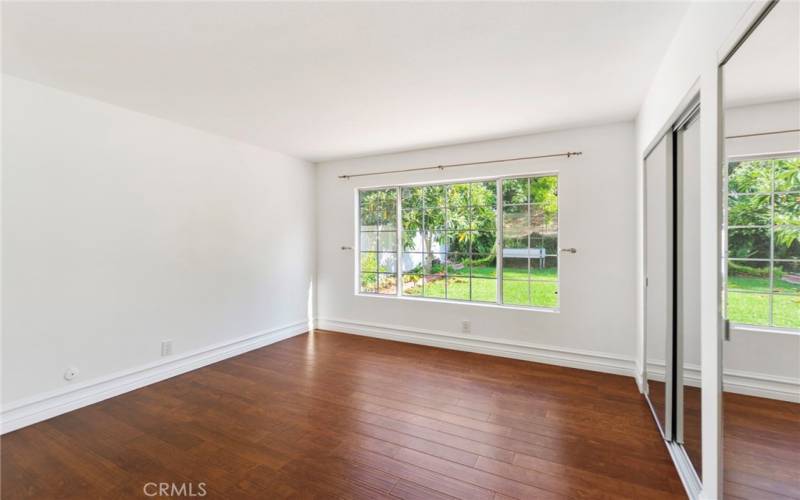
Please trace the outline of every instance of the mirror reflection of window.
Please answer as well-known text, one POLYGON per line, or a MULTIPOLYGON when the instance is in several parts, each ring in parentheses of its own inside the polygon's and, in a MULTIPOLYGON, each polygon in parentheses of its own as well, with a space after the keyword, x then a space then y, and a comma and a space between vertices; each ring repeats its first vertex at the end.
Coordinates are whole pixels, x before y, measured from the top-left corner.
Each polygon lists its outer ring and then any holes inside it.
POLYGON ((728 285, 727 306, 728 318, 734 323, 800 329, 800 155, 731 161, 728 168, 728 285))

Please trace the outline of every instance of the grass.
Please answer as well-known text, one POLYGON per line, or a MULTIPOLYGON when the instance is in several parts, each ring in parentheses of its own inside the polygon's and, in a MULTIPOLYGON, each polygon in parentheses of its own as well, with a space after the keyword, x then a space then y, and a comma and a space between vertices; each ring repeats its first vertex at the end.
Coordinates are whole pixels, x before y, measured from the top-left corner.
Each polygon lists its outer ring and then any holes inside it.
MULTIPOLYGON (((471 269, 451 270, 447 276, 440 274, 430 277, 423 287, 423 276, 403 277, 417 281, 418 286, 404 290, 404 295, 490 302, 496 302, 496 270, 494 266, 476 266, 471 269)), ((509 305, 525 305, 552 308, 559 306, 557 273, 555 269, 534 269, 529 282, 527 269, 503 268, 503 303, 509 305)), ((749 276, 729 276, 728 317, 735 323, 758 325, 769 325, 769 312, 770 306, 769 279, 749 276)), ((777 280, 774 287, 778 293, 772 294, 772 326, 794 328, 800 328, 800 285, 777 280)))
MULTIPOLYGON (((404 291, 404 295, 488 302, 496 302, 496 270, 494 266, 474 266, 471 270, 467 268, 451 272, 447 277, 436 275, 422 285, 422 277, 416 278, 419 284, 404 291)), ((528 274, 526 269, 505 268, 503 272, 503 303, 509 305, 526 305, 551 308, 558 307, 558 290, 557 273, 555 269, 534 270, 532 281, 528 281, 528 274)))
MULTIPOLYGON (((755 325, 769 325, 770 296, 768 292, 770 288, 768 278, 761 278, 745 276, 729 276, 728 283, 728 298, 727 303, 729 319, 736 323, 755 325)), ((800 285, 776 280, 774 286, 777 293, 772 295, 772 326, 795 328, 800 328, 800 285)))

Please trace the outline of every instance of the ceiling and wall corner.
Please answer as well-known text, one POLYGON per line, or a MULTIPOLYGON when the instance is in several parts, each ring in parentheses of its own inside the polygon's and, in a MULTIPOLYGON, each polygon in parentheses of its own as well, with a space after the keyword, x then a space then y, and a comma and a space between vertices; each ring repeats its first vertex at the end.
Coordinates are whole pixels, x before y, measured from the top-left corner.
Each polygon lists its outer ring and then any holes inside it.
POLYGON ((312 161, 414 149, 633 119, 687 5, 682 2, 529 2, 496 4, 490 2, 392 3, 260 2, 122 3, 5 2, 3 6, 3 71, 15 76, 312 161))

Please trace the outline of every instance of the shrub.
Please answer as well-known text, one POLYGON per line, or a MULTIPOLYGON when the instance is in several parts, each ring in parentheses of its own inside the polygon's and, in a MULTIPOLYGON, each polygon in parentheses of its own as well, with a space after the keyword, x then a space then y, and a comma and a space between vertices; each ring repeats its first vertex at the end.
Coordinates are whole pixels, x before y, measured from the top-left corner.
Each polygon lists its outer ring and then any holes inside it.
POLYGON ((733 275, 746 276, 758 278, 769 278, 769 268, 758 268, 752 267, 733 261, 729 261, 728 266, 728 271, 729 275, 733 275))

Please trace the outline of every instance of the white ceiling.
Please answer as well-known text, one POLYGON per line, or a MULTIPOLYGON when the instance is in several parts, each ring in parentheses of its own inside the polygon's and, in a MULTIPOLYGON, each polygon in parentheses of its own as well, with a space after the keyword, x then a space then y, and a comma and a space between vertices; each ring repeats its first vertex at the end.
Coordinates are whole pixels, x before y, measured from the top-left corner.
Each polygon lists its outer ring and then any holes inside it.
POLYGON ((313 161, 409 149, 633 118, 687 6, 684 2, 378 3, 103 3, 3 3, 3 72, 313 161))
POLYGON ((779 2, 727 63, 724 70, 725 96, 725 106, 732 107, 794 99, 800 99, 800 2, 788 0, 784 0, 779 2))

